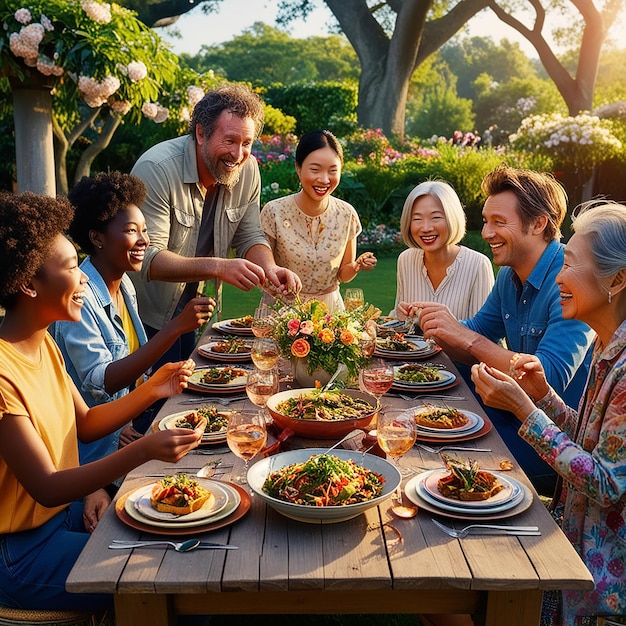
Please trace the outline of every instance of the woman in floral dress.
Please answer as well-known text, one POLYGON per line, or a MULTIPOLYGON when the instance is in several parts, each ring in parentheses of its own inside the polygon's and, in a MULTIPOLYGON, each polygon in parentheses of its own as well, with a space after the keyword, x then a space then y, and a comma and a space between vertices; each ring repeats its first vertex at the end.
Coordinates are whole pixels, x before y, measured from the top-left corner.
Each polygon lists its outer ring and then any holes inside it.
POLYGON ((564 266, 556 278, 560 291, 563 317, 585 321, 597 334, 589 377, 578 411, 566 406, 548 385, 538 359, 531 355, 517 355, 512 359, 510 376, 481 363, 472 367, 472 379, 485 404, 513 412, 521 423, 519 434, 561 475, 554 503, 557 515, 562 511, 561 526, 593 575, 596 588, 591 592, 563 591, 559 614, 542 623, 578 626, 596 621, 589 617, 626 615, 626 259, 626 207, 616 203, 585 206, 573 222, 574 234, 565 248, 564 266))
POLYGON ((335 136, 327 130, 316 130, 304 135, 299 142, 295 154, 296 170, 302 187, 299 192, 268 202, 261 211, 261 225, 272 248, 276 262, 298 274, 302 282, 300 297, 304 300, 315 298, 325 303, 331 312, 344 310, 344 305, 339 290, 339 283, 352 281, 360 270, 372 270, 376 264, 376 258, 369 251, 356 258, 357 238, 362 229, 358 214, 352 205, 331 195, 340 182, 343 159, 342 148, 335 136))

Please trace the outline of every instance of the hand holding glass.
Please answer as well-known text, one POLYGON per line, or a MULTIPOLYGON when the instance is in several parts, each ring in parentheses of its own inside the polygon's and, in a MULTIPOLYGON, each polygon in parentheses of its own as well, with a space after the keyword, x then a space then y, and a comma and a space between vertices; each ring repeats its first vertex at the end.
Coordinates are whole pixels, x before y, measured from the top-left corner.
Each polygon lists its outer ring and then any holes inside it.
POLYGON ((267 432, 264 418, 258 411, 251 411, 233 410, 230 414, 227 426, 227 444, 231 451, 238 457, 244 460, 244 473, 233 478, 233 482, 240 484, 247 484, 247 480, 246 476, 248 469, 249 460, 253 458, 265 445, 267 438, 267 432))

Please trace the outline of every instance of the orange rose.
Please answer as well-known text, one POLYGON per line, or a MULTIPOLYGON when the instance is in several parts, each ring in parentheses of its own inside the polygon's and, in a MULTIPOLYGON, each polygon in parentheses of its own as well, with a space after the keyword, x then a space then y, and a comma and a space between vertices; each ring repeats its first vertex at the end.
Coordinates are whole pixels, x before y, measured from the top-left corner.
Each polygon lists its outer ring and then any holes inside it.
POLYGON ((340 341, 345 345, 351 345, 354 341, 354 337, 353 333, 349 330, 345 329, 341 331, 340 336, 340 341))
POLYGON ((305 357, 309 354, 310 350, 310 346, 307 340, 303 338, 299 338, 293 342, 291 348, 291 352, 293 356, 300 357, 305 357))

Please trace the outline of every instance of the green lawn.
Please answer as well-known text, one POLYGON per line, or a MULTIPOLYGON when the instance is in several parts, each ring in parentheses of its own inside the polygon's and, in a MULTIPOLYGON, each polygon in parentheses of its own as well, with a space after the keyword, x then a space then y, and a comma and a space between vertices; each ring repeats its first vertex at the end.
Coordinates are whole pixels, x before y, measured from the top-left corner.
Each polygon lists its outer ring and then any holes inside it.
MULTIPOLYGON (((396 268, 397 256, 379 258, 376 268, 372 271, 359 273, 352 282, 341 285, 341 292, 344 293, 347 287, 359 287, 363 290, 366 301, 381 309, 382 313, 386 315, 393 309, 395 303, 396 287, 396 268)), ((262 292, 256 288, 250 292, 244 292, 228 284, 224 284, 223 293, 223 319, 230 319, 248 314, 253 314, 261 298, 262 292)))

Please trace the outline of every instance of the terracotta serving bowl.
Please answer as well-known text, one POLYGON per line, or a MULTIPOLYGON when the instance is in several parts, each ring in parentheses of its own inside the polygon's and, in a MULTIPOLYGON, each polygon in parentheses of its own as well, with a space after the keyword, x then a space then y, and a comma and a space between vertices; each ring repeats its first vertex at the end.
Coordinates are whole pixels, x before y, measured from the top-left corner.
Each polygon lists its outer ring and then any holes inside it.
POLYGON ((341 437, 355 429, 367 429, 376 414, 375 401, 370 395, 354 389, 343 389, 341 393, 364 400, 371 406, 371 410, 362 417, 354 419, 336 420, 328 420, 298 419, 280 413, 275 409, 278 404, 290 398, 313 392, 314 388, 302 388, 280 392, 272 396, 267 403, 267 407, 275 423, 282 429, 289 429, 299 436, 317 439, 331 439, 341 437))

